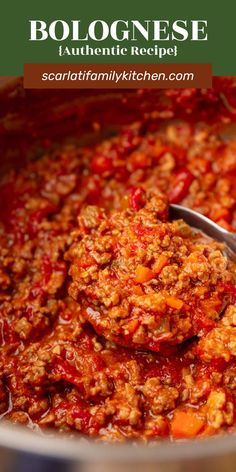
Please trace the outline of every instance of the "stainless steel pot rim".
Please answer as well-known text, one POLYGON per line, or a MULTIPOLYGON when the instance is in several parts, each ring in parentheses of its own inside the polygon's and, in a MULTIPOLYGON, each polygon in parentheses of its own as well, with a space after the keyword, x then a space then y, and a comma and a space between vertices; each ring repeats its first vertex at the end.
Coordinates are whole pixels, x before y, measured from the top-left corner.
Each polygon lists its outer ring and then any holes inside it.
MULTIPOLYGON (((59 435, 56 431, 54 434, 46 435, 40 434, 24 427, 2 422, 0 426, 0 447, 4 447, 8 449, 36 454, 68 460, 93 462, 97 461, 136 462, 168 462, 181 460, 196 459, 226 455, 230 453, 236 453, 236 434, 220 436, 198 440, 194 440, 171 443, 166 440, 161 441, 152 446, 140 444, 122 443, 124 444, 106 444, 98 443, 93 440, 89 440, 83 439, 78 436, 73 438, 65 435, 59 435)), ((0 92, 4 94, 7 89, 11 89, 21 82, 22 78, 10 77, 0 77, 0 92)))
POLYGON ((107 461, 128 462, 151 462, 155 461, 162 462, 168 462, 178 460, 184 460, 219 456, 223 454, 227 454, 236 452, 236 434, 214 437, 206 439, 184 441, 172 443, 168 441, 161 441, 155 444, 149 445, 127 443, 125 444, 104 444, 78 437, 71 438, 65 435, 59 436, 58 433, 53 434, 40 434, 21 426, 2 424, 0 427, 0 446, 15 450, 68 460, 85 461, 107 461))

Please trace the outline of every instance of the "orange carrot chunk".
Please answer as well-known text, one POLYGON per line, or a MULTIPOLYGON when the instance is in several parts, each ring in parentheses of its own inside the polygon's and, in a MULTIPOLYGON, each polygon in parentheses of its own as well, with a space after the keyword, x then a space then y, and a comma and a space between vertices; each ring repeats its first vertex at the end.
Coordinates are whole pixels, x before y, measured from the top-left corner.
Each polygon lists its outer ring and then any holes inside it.
POLYGON ((177 439, 184 438, 193 438, 203 429, 205 425, 205 421, 195 416, 192 412, 176 411, 172 420, 171 425, 171 433, 173 437, 177 439))
POLYGON ((159 274, 162 270, 168 263, 168 258, 164 255, 161 254, 155 262, 153 266, 153 271, 156 273, 154 274, 159 274))
POLYGON ((183 301, 173 296, 169 296, 167 297, 166 298, 166 304, 170 307, 179 310, 183 307, 184 303, 183 301))
POLYGON ((136 279, 134 279, 136 283, 144 283, 150 280, 155 277, 155 275, 153 271, 147 267, 140 265, 138 265, 136 269, 135 278, 136 279))

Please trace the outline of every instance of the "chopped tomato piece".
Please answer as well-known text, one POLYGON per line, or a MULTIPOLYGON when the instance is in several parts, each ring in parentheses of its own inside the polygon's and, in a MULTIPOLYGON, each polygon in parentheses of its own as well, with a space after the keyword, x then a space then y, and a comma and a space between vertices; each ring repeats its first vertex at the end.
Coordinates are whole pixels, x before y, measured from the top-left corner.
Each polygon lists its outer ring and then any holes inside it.
POLYGON ((131 208, 137 211, 142 208, 145 204, 145 193, 143 189, 138 187, 135 187, 131 189, 130 198, 130 204, 131 208))
POLYGON ((43 283, 46 284, 48 283, 51 277, 52 273, 52 263, 49 257, 50 256, 45 255, 43 258, 42 262, 42 266, 41 270, 43 278, 43 283))
POLYGON ((2 344, 10 344, 15 345, 13 344, 17 343, 19 338, 17 333, 14 330, 10 324, 11 323, 7 320, 2 320, 1 329, 2 344))
POLYGON ((184 199, 187 196, 189 188, 194 178, 193 174, 186 168, 182 168, 184 169, 178 171, 175 176, 174 180, 172 183, 172 189, 169 191, 168 196, 170 203, 178 203, 184 199))
POLYGON ((88 432, 92 416, 89 411, 84 408, 82 408, 79 406, 75 405, 71 412, 73 418, 77 420, 79 419, 81 423, 81 431, 88 432))
POLYGON ((94 173, 97 174, 101 175, 109 172, 112 171, 113 167, 111 158, 101 155, 96 155, 98 156, 94 156, 91 162, 91 168, 94 173))
POLYGON ((82 180, 81 186, 82 190, 84 190, 86 194, 86 201, 87 203, 92 205, 96 204, 100 201, 102 188, 101 187, 101 180, 97 174, 93 175, 84 176, 82 180))
POLYGON ((235 303, 236 301, 236 287, 231 283, 223 283, 222 286, 223 291, 227 294, 230 295, 232 302, 235 303))
POLYGON ((61 380, 65 381, 74 385, 80 389, 82 388, 81 375, 76 368, 72 366, 67 362, 62 359, 58 358, 55 362, 53 367, 52 370, 52 374, 58 376, 61 380))

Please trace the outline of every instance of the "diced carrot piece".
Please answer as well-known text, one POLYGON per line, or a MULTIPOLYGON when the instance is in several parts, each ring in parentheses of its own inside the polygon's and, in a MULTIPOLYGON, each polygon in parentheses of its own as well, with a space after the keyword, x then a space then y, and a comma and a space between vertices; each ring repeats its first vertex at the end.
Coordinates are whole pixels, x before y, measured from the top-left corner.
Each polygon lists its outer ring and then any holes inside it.
POLYGON ((132 319, 132 320, 128 322, 128 323, 123 326, 123 327, 129 334, 133 334, 138 328, 140 324, 140 321, 137 319, 132 319))
POLYGON ((124 195, 120 202, 121 208, 122 210, 126 210, 129 206, 129 200, 128 195, 124 195))
POLYGON ((151 165, 151 161, 150 156, 145 153, 146 152, 138 151, 134 151, 129 157, 129 166, 131 169, 132 170, 142 169, 150 166, 151 165))
POLYGON ((170 307, 179 310, 183 307, 184 303, 183 301, 173 296, 169 296, 167 297, 166 298, 166 304, 170 307))
POLYGON ((177 439, 184 438, 193 438, 202 430, 205 425, 205 421, 199 418, 191 412, 176 411, 172 420, 171 425, 171 433, 173 437, 177 439))
POLYGON ((199 295, 199 297, 204 295, 207 291, 208 290, 207 287, 201 286, 197 286, 195 292, 198 297, 199 295))
POLYGON ((132 293, 136 295, 140 296, 144 295, 144 292, 141 285, 134 285, 132 289, 132 293))
POLYGON ((162 270, 167 264, 168 263, 168 259, 167 256, 161 254, 158 258, 153 265, 153 272, 154 270, 155 274, 159 274, 162 270))
POLYGON ((153 271, 147 267, 140 265, 138 265, 136 269, 135 282, 138 283, 144 283, 152 279, 155 275, 153 271))
POLYGON ((215 297, 216 298, 210 298, 205 300, 201 300, 200 305, 200 306, 202 309, 203 313, 207 314, 207 315, 209 318, 211 314, 214 318, 214 316, 220 309, 222 305, 222 303, 220 299, 215 297))
POLYGON ((201 437, 208 437, 214 435, 216 433, 216 429, 209 425, 201 432, 201 437))

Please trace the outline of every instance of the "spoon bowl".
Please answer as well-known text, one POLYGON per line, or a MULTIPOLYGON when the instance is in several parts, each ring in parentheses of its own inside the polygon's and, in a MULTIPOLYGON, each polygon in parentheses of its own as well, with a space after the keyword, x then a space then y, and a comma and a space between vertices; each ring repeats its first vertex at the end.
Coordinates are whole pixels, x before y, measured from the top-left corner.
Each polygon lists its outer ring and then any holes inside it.
POLYGON ((228 256, 233 262, 236 262, 236 234, 230 232, 225 229, 205 216, 196 211, 186 207, 180 205, 172 204, 170 206, 170 218, 173 220, 178 219, 182 219, 190 226, 199 230, 203 233, 212 238, 220 242, 225 243, 225 249, 228 256))

